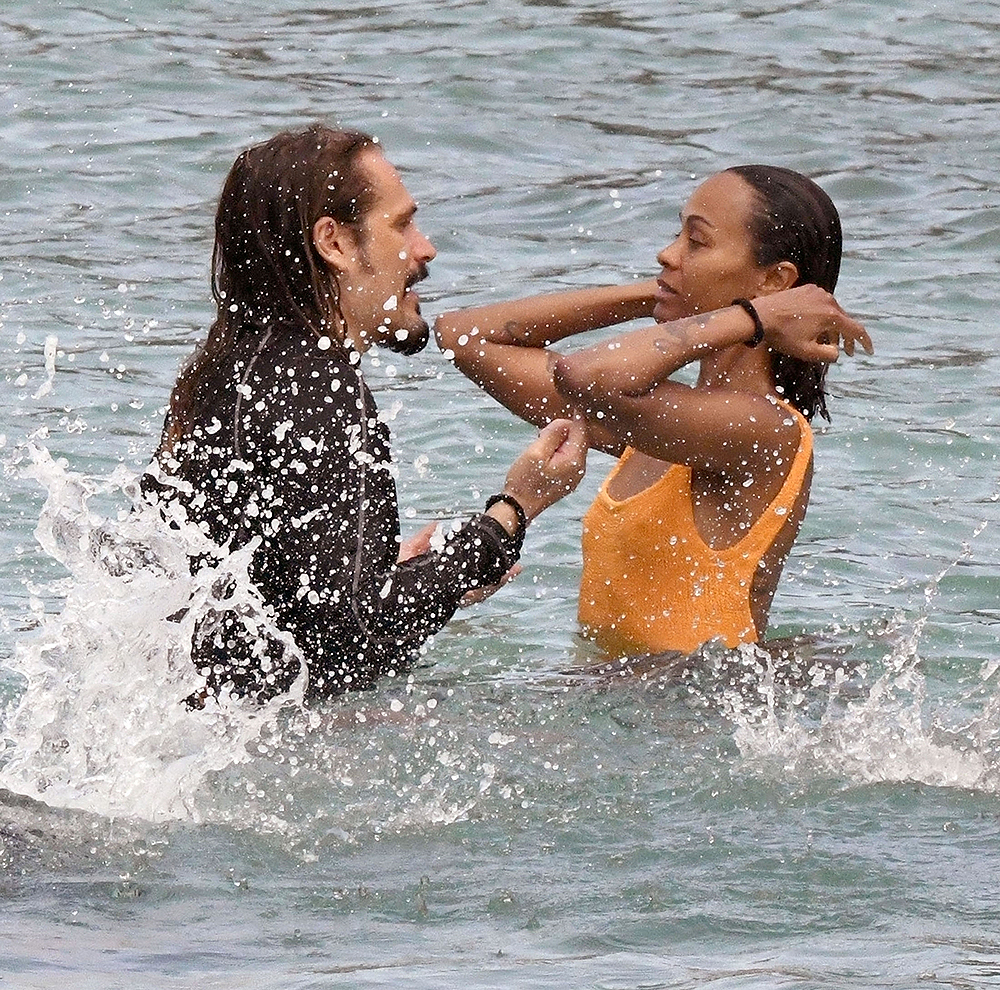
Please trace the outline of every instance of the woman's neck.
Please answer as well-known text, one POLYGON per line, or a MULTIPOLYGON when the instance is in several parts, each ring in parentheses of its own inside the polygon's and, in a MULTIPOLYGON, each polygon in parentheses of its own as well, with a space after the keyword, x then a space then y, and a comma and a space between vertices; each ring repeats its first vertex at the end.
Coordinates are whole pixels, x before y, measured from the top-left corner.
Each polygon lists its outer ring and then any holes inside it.
POLYGON ((723 388, 766 395, 773 392, 775 384, 773 377, 770 351, 766 347, 748 348, 744 345, 736 345, 709 355, 702 359, 699 369, 698 386, 703 387, 723 388))

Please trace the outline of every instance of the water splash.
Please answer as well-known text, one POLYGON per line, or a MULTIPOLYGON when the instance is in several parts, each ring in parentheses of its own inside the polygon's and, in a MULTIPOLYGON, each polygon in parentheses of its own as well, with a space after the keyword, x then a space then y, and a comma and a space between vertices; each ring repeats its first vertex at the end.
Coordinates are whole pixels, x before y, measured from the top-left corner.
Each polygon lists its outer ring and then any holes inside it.
MULTIPOLYGON (((210 567, 191 577, 188 556, 210 548, 205 537, 193 526, 168 530, 158 512, 137 499, 136 480, 122 467, 103 480, 71 472, 40 446, 28 446, 24 475, 38 480, 49 492, 35 532, 42 549, 66 568, 69 576, 59 584, 64 599, 59 614, 44 616, 35 632, 16 643, 13 667, 25 686, 4 716, 0 787, 53 806, 81 809, 109 817, 201 820, 205 813, 204 781, 211 773, 249 760, 248 747, 277 716, 281 702, 256 706, 226 696, 194 713, 181 701, 203 684, 191 663, 189 646, 196 617, 210 604, 222 573, 210 567), (131 506, 112 521, 90 511, 92 498, 119 495, 131 506)), ((250 547, 225 559, 225 578, 235 578, 236 603, 256 604, 247 574, 250 547)))
POLYGON ((224 695, 193 711, 182 701, 205 684, 190 661, 190 641, 199 615, 216 605, 223 586, 227 608, 249 607, 273 635, 248 576, 252 544, 191 576, 189 557, 217 550, 195 526, 167 527, 159 512, 139 499, 135 478, 122 467, 106 478, 85 476, 54 460, 42 445, 29 445, 19 452, 27 463, 19 472, 39 482, 48 493, 34 534, 45 553, 64 567, 67 575, 38 592, 60 592, 59 611, 39 616, 37 629, 17 642, 12 667, 25 685, 1 718, 0 789, 27 799, 112 819, 225 824, 274 836, 307 859, 327 842, 353 842, 358 831, 370 834, 448 824, 467 819, 479 802, 493 798, 504 804, 520 799, 493 764, 496 747, 467 728, 463 711, 441 717, 454 692, 450 686, 416 683, 414 676, 386 681, 375 691, 316 708, 302 706, 302 678, 290 692, 262 705, 224 695), (111 519, 91 510, 96 502, 127 505, 111 519))
MULTIPOLYGON (((963 554, 933 578, 925 588, 923 612, 913 621, 897 615, 875 636, 890 646, 879 662, 858 664, 854 669, 822 663, 806 667, 788 651, 767 652, 751 646, 740 651, 743 663, 754 670, 754 689, 727 691, 723 706, 734 725, 734 737, 742 756, 752 764, 775 766, 783 776, 839 776, 860 784, 909 782, 995 793, 1000 789, 1000 685, 996 676, 1000 661, 983 662, 965 707, 972 712, 956 723, 948 712, 957 708, 953 697, 947 704, 932 697, 920 645, 942 580, 971 550, 966 543, 963 554)), ((984 523, 974 531, 973 540, 985 529, 984 523)))
MULTIPOLYGON (((49 493, 37 527, 38 543, 67 570, 59 613, 42 616, 37 629, 17 643, 13 665, 25 685, 3 716, 0 788, 57 808, 76 809, 106 818, 223 823, 272 835, 306 859, 366 835, 444 826, 473 819, 519 821, 526 814, 559 815, 610 787, 606 768, 648 766, 648 774, 663 776, 663 749, 694 746, 693 767, 701 750, 687 735, 718 725, 711 713, 721 710, 729 721, 720 731, 735 742, 737 767, 803 781, 821 777, 858 783, 915 782, 993 792, 1000 791, 999 663, 985 665, 975 684, 981 695, 964 706, 973 716, 958 724, 929 690, 920 643, 942 573, 927 590, 925 615, 864 632, 865 646, 884 643, 882 658, 850 665, 852 650, 798 642, 785 649, 711 652, 663 675, 673 689, 650 702, 657 675, 616 676, 596 689, 552 670, 524 696, 525 685, 485 674, 470 682, 463 667, 379 684, 378 690, 317 708, 302 708, 300 693, 259 706, 224 697, 195 712, 181 702, 202 684, 190 661, 189 645, 197 614, 217 600, 213 590, 224 575, 239 602, 259 606, 247 577, 250 547, 192 577, 187 560, 210 547, 197 528, 166 529, 160 516, 135 498, 135 479, 122 468, 106 479, 75 474, 37 445, 28 448, 26 473, 49 493), (128 506, 110 518, 90 507, 109 502, 128 506), (686 712, 693 725, 671 725, 671 717, 686 712)), ((493 645, 463 645, 492 656, 493 645)))

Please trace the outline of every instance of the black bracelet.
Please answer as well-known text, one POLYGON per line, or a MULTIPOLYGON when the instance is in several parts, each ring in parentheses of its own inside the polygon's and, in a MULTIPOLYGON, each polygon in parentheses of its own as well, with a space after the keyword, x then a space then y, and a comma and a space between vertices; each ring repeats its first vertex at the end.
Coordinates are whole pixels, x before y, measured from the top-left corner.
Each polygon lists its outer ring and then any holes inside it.
POLYGON ((745 341, 745 345, 752 348, 757 346, 764 339, 765 331, 764 326, 754 306, 751 301, 745 298, 737 298, 732 301, 732 305, 742 307, 753 321, 754 327, 754 331, 751 337, 745 341))
POLYGON ((490 497, 486 500, 485 509, 487 511, 494 505, 502 502, 510 506, 515 512, 517 519, 517 529, 512 537, 519 542, 523 541, 526 531, 528 521, 524 510, 516 498, 509 494, 501 492, 490 497))

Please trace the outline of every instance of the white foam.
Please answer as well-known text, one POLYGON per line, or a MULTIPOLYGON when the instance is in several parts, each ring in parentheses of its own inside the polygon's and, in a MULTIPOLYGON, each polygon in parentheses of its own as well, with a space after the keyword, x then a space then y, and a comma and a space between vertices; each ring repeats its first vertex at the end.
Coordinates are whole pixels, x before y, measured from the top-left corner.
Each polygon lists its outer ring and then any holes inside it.
MULTIPOLYGON (((195 712, 181 701, 204 684, 191 663, 189 645, 195 619, 224 575, 210 567, 191 577, 187 556, 211 546, 196 527, 167 528, 157 511, 139 503, 112 521, 91 511, 88 504, 96 495, 136 496, 135 480, 122 469, 102 480, 75 473, 53 460, 43 447, 32 446, 26 472, 49 490, 35 534, 44 550, 68 570, 61 611, 44 616, 38 628, 16 644, 14 666, 26 685, 5 720, 0 786, 54 806, 76 808, 111 817, 202 820, 217 808, 204 783, 213 772, 247 761, 247 747, 275 717, 281 702, 262 706, 224 697, 195 712), (188 606, 189 610, 178 622, 176 614, 188 606)), ((225 576, 235 578, 235 602, 252 602, 254 595, 246 575, 251 549, 247 547, 225 560, 225 576)))

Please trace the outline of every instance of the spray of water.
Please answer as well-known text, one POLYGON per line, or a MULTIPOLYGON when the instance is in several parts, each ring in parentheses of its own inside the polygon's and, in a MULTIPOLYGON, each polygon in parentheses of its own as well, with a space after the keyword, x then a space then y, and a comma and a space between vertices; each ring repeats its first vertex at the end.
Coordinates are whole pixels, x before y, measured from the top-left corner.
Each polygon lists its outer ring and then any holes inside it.
MULTIPOLYGON (((957 724, 949 724, 945 709, 930 697, 921 642, 942 579, 960 562, 961 556, 927 583, 923 612, 913 621, 897 615, 877 636, 890 647, 878 663, 866 663, 849 670, 839 664, 817 663, 804 669, 800 658, 783 651, 766 652, 750 646, 741 652, 744 663, 754 671, 752 691, 731 690, 725 694, 724 707, 734 726, 734 738, 747 761, 774 766, 783 775, 820 775, 844 778, 854 783, 915 782, 995 793, 1000 787, 1000 764, 998 760, 1000 693, 994 680, 1000 662, 984 662, 976 686, 987 698, 974 714, 957 724)), ((981 534, 985 524, 975 530, 972 541, 981 534)), ((970 544, 965 545, 963 556, 970 554, 970 544)))
MULTIPOLYGON (((615 765, 626 731, 637 758, 656 740, 647 735, 649 693, 623 688, 602 742, 601 696, 556 675, 546 713, 502 681, 462 687, 464 701, 451 697, 462 676, 402 678, 372 693, 315 710, 301 706, 301 687, 264 705, 224 696, 195 711, 182 702, 202 685, 189 657, 196 618, 218 602, 216 589, 225 585, 227 606, 242 606, 267 621, 247 575, 251 546, 192 576, 188 559, 211 548, 199 529, 183 525, 171 528, 136 496, 135 480, 123 469, 104 479, 75 474, 39 446, 26 448, 24 470, 48 491, 35 534, 44 551, 65 568, 60 608, 17 642, 13 665, 24 684, 3 714, 0 788, 53 807, 79 809, 105 818, 228 823, 278 834, 308 859, 326 842, 350 842, 355 832, 431 827, 474 817, 523 814, 533 790, 541 794, 553 774, 600 788, 601 767, 615 765), (90 509, 97 502, 128 506, 110 519, 90 509), (581 719, 594 725, 581 735, 581 719)), ((888 646, 881 660, 849 665, 848 655, 815 659, 802 643, 768 651, 749 647, 685 662, 682 681, 728 719, 743 764, 753 772, 799 778, 830 777, 853 783, 908 781, 996 792, 1000 787, 996 690, 963 725, 946 724, 929 695, 920 649, 922 634, 943 571, 927 590, 925 614, 913 623, 900 619, 867 638, 888 646)), ((983 669, 979 687, 992 683, 1000 663, 983 669)), ((562 807, 568 795, 556 792, 553 807, 562 807)))
POLYGON ((248 747, 277 716, 281 702, 258 706, 225 696, 200 711, 191 711, 182 701, 203 685, 190 660, 190 641, 196 617, 211 605, 220 583, 236 589, 232 603, 259 607, 247 576, 250 547, 226 558, 224 575, 215 567, 190 575, 189 556, 209 549, 204 535, 194 527, 167 528, 159 514, 136 497, 135 479, 122 469, 102 480, 70 472, 42 447, 29 447, 26 471, 49 491, 35 534, 42 548, 68 571, 60 613, 46 616, 36 631, 16 644, 14 665, 26 685, 5 716, 0 786, 54 806, 76 808, 111 817, 138 817, 153 821, 180 818, 197 821, 202 817, 202 785, 209 773, 249 760, 248 747), (88 504, 95 496, 122 495, 133 507, 112 521, 92 513, 88 504))
POLYGON ((109 819, 224 823, 275 835, 309 859, 326 841, 352 841, 355 829, 371 832, 445 824, 464 819, 494 789, 503 804, 519 800, 516 785, 504 783, 493 762, 497 745, 464 725, 449 726, 441 716, 454 692, 450 687, 416 684, 413 676, 387 682, 382 690, 316 709, 302 706, 303 678, 287 693, 264 704, 224 695, 194 710, 183 701, 205 685, 191 661, 190 643, 198 618, 211 608, 246 609, 265 633, 283 637, 270 623, 248 575, 253 543, 192 575, 189 558, 217 550, 200 530, 174 518, 172 527, 138 495, 135 478, 122 468, 104 479, 73 472, 39 445, 24 448, 22 473, 36 480, 48 492, 35 533, 42 550, 65 569, 67 576, 44 590, 61 592, 58 611, 40 617, 36 630, 16 642, 13 667, 24 685, 1 718, 0 789, 52 808, 74 809, 109 819), (97 502, 128 506, 110 519, 90 509, 97 502))

